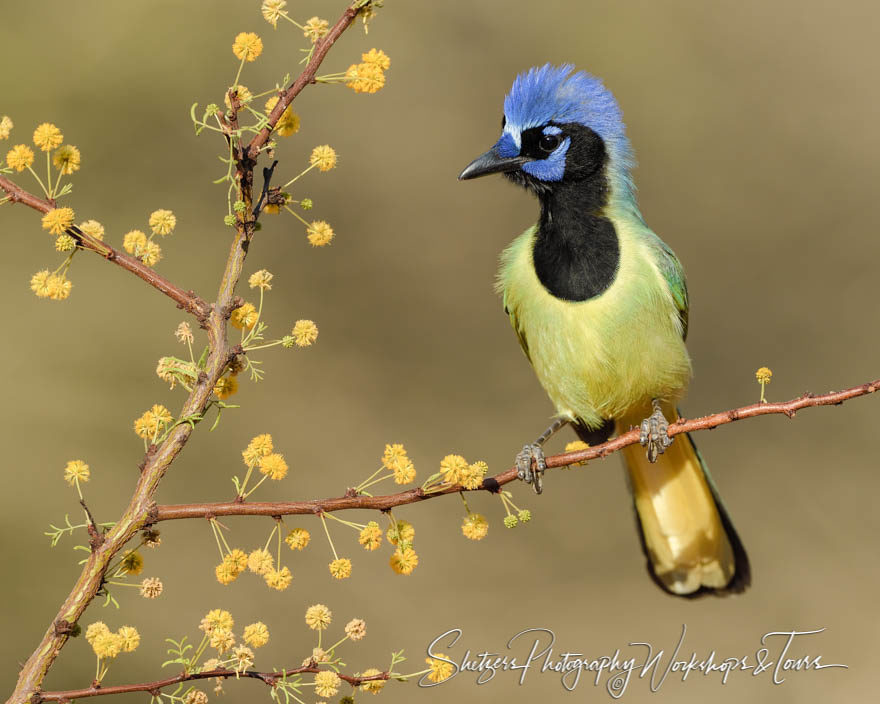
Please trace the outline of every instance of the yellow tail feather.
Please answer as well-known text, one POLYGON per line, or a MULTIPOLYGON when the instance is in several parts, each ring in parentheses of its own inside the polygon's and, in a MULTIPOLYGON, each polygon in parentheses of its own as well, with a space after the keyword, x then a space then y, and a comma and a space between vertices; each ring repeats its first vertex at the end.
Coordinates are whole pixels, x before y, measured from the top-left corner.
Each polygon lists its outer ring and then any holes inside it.
MULTIPOLYGON (((736 571, 736 557, 698 454, 688 435, 681 433, 653 465, 648 462, 644 448, 636 444, 623 449, 645 549, 653 575, 666 590, 677 595, 692 595, 704 589, 723 589, 730 584, 736 571)), ((670 422, 678 417, 674 408, 663 408, 670 422)), ((627 428, 626 421, 617 427, 627 428)))

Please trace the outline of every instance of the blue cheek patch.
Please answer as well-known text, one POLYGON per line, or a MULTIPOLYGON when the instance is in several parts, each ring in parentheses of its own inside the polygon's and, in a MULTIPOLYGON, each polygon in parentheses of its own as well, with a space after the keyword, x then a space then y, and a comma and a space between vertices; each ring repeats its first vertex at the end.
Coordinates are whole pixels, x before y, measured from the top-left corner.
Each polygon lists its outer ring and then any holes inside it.
POLYGON ((504 132, 496 144, 495 149, 499 156, 506 158, 519 156, 520 148, 510 133, 504 132))
MULTIPOLYGON (((562 181, 565 169, 565 157, 570 144, 570 138, 567 137, 556 150, 543 160, 536 160, 523 164, 522 170, 527 173, 542 181, 549 182, 562 181)), ((551 126, 546 129, 553 129, 551 126)))

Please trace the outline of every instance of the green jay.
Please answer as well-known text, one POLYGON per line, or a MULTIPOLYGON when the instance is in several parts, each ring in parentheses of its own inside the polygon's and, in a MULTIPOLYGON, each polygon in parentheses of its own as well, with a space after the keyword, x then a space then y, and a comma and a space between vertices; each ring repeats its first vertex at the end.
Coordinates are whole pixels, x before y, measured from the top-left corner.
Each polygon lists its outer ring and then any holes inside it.
POLYGON ((540 204, 540 220, 513 241, 502 255, 497 287, 520 344, 556 409, 556 421, 533 443, 526 445, 515 459, 519 477, 542 491, 545 462, 542 446, 555 431, 570 423, 583 441, 593 445, 607 440, 615 431, 639 426, 641 444, 623 449, 640 535, 650 574, 659 587, 676 596, 723 594, 745 590, 750 580, 749 561, 705 464, 689 435, 667 436, 668 423, 678 418, 676 402, 685 392, 692 371, 685 341, 688 324, 688 296, 683 270, 673 251, 643 222, 630 174, 633 158, 618 104, 600 80, 569 65, 547 65, 519 74, 505 100, 501 136, 494 146, 463 169, 462 180, 499 172, 536 195, 540 204))

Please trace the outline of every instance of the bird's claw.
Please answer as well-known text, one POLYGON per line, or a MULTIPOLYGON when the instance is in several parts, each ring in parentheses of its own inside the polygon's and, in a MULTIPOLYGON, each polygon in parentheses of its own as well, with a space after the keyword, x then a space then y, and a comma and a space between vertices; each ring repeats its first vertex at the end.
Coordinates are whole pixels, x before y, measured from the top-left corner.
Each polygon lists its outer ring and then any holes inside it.
POLYGON ((546 469, 546 464, 545 455, 540 444, 526 444, 521 452, 517 454, 515 463, 517 468, 517 472, 518 478, 528 484, 532 484, 535 493, 540 494, 543 492, 543 476, 546 469), (535 470, 532 469, 532 463, 533 459, 535 463, 535 470))
POLYGON ((668 434, 668 423, 658 403, 655 401, 653 405, 654 410, 652 414, 641 423, 639 440, 641 445, 647 448, 647 457, 650 463, 655 463, 659 455, 664 453, 666 449, 672 444, 673 440, 668 434))

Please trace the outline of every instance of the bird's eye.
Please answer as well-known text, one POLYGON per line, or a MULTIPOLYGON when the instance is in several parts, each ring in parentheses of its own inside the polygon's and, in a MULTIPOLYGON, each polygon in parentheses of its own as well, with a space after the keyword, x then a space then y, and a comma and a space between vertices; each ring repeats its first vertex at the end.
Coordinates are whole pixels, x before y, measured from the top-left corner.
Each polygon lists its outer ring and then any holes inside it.
POLYGON ((546 134, 541 137, 539 142, 539 146, 541 150, 549 153, 555 150, 559 145, 561 141, 559 135, 546 134))

